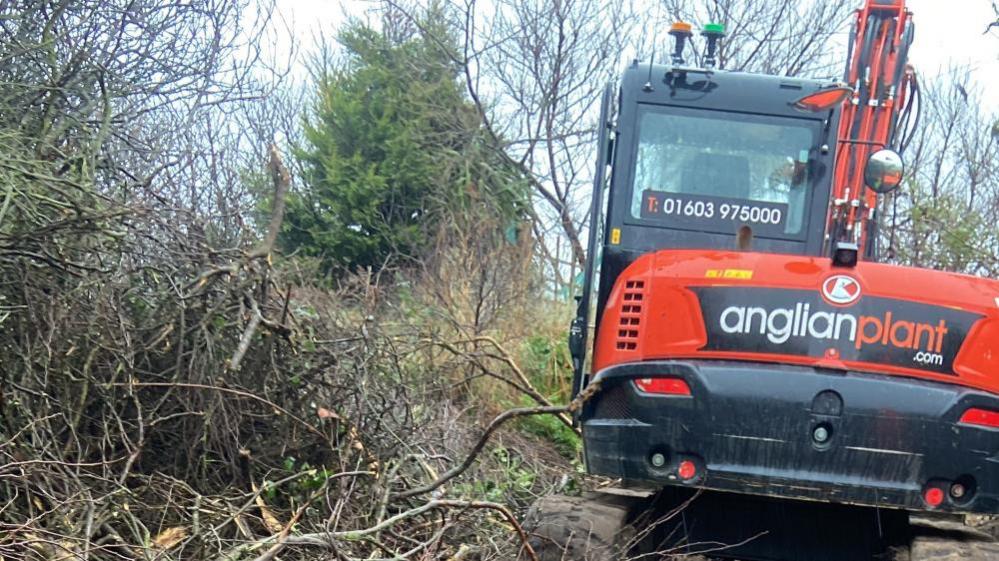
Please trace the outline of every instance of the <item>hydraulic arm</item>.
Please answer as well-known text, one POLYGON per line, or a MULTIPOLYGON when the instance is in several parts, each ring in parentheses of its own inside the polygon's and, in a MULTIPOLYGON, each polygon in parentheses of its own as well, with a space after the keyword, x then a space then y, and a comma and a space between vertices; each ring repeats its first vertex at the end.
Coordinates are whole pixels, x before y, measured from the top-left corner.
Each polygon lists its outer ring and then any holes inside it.
POLYGON ((880 149, 889 148, 899 153, 903 151, 916 124, 911 119, 918 89, 913 70, 907 63, 907 57, 914 33, 911 17, 904 0, 867 0, 867 5, 856 13, 856 22, 850 36, 848 63, 844 79, 853 92, 843 105, 838 136, 836 164, 830 211, 830 237, 833 251, 845 247, 860 251, 860 255, 870 258, 875 255, 878 191, 865 183, 864 169, 870 155, 880 149))

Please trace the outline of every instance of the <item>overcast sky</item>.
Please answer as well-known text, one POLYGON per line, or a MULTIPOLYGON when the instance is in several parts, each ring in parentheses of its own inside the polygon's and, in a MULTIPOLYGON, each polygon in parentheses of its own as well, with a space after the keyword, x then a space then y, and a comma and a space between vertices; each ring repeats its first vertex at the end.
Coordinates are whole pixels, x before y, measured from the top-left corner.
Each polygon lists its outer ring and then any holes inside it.
POLYGON ((983 33, 988 23, 995 19, 990 0, 908 0, 908 5, 915 15, 916 33, 914 44, 910 56, 910 61, 922 75, 932 76, 951 63, 969 66, 973 71, 973 76, 983 89, 985 103, 999 112, 999 34, 995 31, 987 35, 983 33))
MULTIPOLYGON (((914 12, 917 29, 915 41, 909 60, 923 76, 931 77, 951 64, 966 65, 972 69, 974 78, 983 89, 985 103, 991 110, 999 112, 999 84, 999 30, 987 35, 983 33, 988 22, 995 18, 990 0, 908 0, 908 6, 914 12)), ((277 0, 279 15, 286 19, 302 42, 302 48, 306 53, 317 34, 332 35, 345 19, 345 14, 361 15, 374 4, 369 0, 277 0)), ((864 0, 855 0, 859 8, 864 0)))

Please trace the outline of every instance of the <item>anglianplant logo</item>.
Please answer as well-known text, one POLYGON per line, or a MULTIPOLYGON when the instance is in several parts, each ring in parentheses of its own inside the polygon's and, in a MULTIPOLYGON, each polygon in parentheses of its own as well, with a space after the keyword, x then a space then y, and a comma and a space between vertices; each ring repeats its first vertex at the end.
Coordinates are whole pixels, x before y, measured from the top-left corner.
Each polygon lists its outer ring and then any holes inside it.
POLYGON ((789 290, 772 288, 719 286, 691 287, 699 299, 708 339, 705 350, 819 357, 837 356, 840 360, 872 363, 951 374, 953 362, 971 327, 982 316, 968 312, 909 301, 867 296, 861 298, 862 290, 858 280, 848 275, 835 275, 825 280, 817 290, 789 290))
POLYGON ((845 275, 837 275, 829 278, 823 283, 822 292, 823 296, 829 303, 840 306, 850 305, 856 302, 861 297, 861 288, 859 282, 852 277, 845 275))

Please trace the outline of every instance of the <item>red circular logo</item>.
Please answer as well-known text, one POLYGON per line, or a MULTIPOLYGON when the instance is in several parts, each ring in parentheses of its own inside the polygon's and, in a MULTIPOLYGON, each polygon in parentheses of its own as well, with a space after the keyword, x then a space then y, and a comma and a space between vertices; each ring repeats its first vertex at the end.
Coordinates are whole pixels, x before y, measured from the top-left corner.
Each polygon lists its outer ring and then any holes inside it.
POLYGON ((822 295, 829 303, 839 306, 846 306, 855 303, 861 297, 861 288, 859 282, 852 277, 845 275, 837 275, 828 278, 823 284, 822 289, 822 295))

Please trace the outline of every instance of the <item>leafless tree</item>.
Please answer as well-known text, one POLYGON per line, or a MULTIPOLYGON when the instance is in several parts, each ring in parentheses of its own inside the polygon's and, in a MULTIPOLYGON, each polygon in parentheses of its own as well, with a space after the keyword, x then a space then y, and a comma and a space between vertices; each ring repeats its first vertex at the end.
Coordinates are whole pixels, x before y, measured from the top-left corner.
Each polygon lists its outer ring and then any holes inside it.
POLYGON ((588 0, 561 0, 553 2, 503 0, 485 17, 474 12, 475 4, 470 4, 468 23, 482 28, 466 30, 465 53, 474 76, 469 78, 469 87, 476 99, 490 99, 490 120, 497 136, 506 140, 504 149, 535 178, 535 190, 551 212, 543 212, 559 224, 570 247, 573 260, 581 267, 586 256, 580 239, 583 199, 581 186, 588 184, 592 173, 592 151, 595 109, 604 87, 613 76, 638 21, 631 1, 605 4, 588 0))
MULTIPOLYGON (((590 166, 580 155, 590 149, 594 127, 592 111, 602 89, 612 75, 635 19, 629 2, 606 5, 590 0, 558 0, 554 2, 502 0, 488 6, 488 13, 474 0, 443 5, 452 20, 457 37, 453 58, 462 68, 469 95, 478 109, 496 150, 526 172, 542 204, 535 211, 546 218, 537 222, 540 227, 556 224, 571 247, 572 260, 581 265, 586 258, 580 235, 582 226, 575 205, 579 202, 576 187, 587 180, 590 166)), ((386 0, 386 11, 400 14, 411 23, 420 21, 421 8, 414 3, 386 0)), ((440 37, 441 44, 447 44, 451 37, 440 37)))
POLYGON ((998 116, 985 111, 980 88, 967 68, 951 68, 921 87, 919 127, 904 155, 907 165, 907 180, 903 189, 893 198, 886 201, 884 216, 884 242, 890 257, 907 264, 993 276, 997 271, 996 251, 999 245, 991 227, 999 217, 999 133, 995 125, 998 116))
MULTIPOLYGON (((530 174, 540 204, 536 206, 538 237, 549 242, 540 246, 552 262, 560 261, 554 250, 559 237, 569 246, 573 268, 581 267, 586 259, 581 234, 586 229, 598 101, 603 87, 615 78, 627 55, 665 53, 669 21, 676 17, 700 22, 717 21, 727 24, 730 33, 723 44, 722 57, 729 69, 788 74, 839 75, 842 66, 837 51, 828 47, 837 33, 846 28, 851 1, 828 2, 731 0, 703 3, 682 1, 605 3, 592 0, 499 0, 486 6, 473 0, 448 3, 461 44, 454 58, 465 69, 468 92, 479 108, 498 148, 530 174)), ((387 0, 388 7, 408 15, 413 22, 419 9, 398 0, 387 0)), ((555 264, 549 269, 559 273, 564 265, 555 264)))

